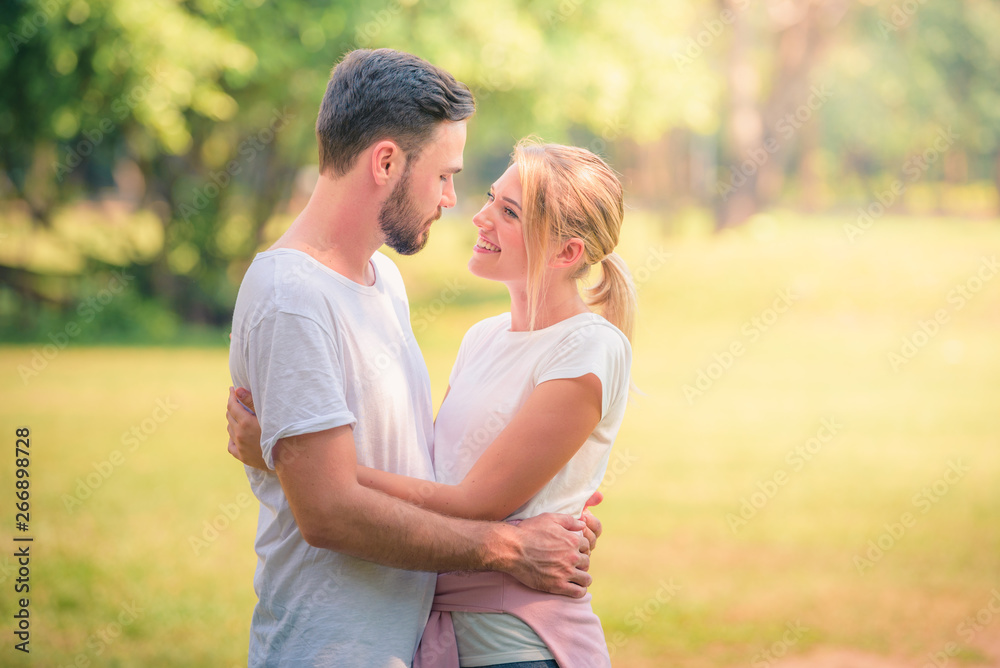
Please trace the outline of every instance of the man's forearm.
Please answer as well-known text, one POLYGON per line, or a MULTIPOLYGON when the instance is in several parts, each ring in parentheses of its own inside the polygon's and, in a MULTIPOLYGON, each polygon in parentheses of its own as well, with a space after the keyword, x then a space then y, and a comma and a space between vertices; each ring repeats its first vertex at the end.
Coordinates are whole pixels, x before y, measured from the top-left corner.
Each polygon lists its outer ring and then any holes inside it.
POLYGON ((483 522, 446 517, 359 485, 352 430, 347 425, 320 432, 281 440, 275 456, 276 472, 302 537, 310 544, 396 568, 437 572, 461 570, 497 570, 509 573, 523 583, 537 589, 581 597, 589 584, 589 542, 578 533, 585 527, 582 521, 565 515, 545 515, 527 520, 517 527, 498 522, 483 522))
POLYGON ((495 570, 511 572, 522 557, 522 546, 516 528, 503 523, 465 520, 445 516, 420 508, 372 489, 359 486, 349 493, 343 494, 335 507, 329 509, 328 521, 315 523, 304 536, 311 545, 336 551, 384 565, 409 570, 440 572, 467 570, 495 570))

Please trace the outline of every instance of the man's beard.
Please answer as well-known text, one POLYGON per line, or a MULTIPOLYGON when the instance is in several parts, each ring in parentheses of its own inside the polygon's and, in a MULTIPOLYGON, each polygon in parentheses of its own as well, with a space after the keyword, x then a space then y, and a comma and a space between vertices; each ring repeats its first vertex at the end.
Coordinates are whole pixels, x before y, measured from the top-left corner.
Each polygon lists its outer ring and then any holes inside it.
POLYGON ((422 219, 409 198, 410 173, 408 168, 383 205, 379 215, 379 227, 385 238, 385 244, 401 255, 411 255, 421 250, 426 244, 429 238, 429 223, 441 216, 440 207, 436 216, 430 219, 422 219))

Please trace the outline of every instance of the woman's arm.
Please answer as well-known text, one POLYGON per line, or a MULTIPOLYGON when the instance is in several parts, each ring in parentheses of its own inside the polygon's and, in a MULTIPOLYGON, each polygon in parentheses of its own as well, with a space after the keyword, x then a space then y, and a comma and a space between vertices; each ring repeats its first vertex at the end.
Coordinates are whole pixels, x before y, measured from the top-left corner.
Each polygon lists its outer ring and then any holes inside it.
POLYGON ((524 504, 558 473, 586 441, 601 419, 602 386, 596 375, 588 374, 579 378, 551 380, 537 386, 510 422, 480 457, 460 484, 452 485, 430 482, 364 467, 358 467, 358 479, 361 484, 443 514, 470 519, 502 520, 524 504))
MULTIPOLYGON (((586 441, 601 419, 602 385, 596 375, 588 374, 577 378, 551 380, 538 385, 509 423, 490 445, 459 485, 447 485, 358 466, 358 480, 361 484, 442 514, 469 519, 502 520, 526 502, 554 477, 586 441)), ((227 409, 230 437, 229 452, 246 465, 267 471, 260 450, 260 425, 252 411, 252 398, 247 391, 241 401, 231 388, 227 409)))
POLYGON ((254 411, 253 399, 249 391, 243 388, 235 388, 230 387, 227 405, 227 430, 230 436, 227 448, 231 455, 246 465, 264 471, 270 471, 263 458, 260 445, 261 439, 261 430, 259 422, 254 411))
MULTIPOLYGON (((263 458, 260 446, 261 434, 260 425, 255 412, 252 395, 246 388, 236 388, 230 387, 227 405, 227 430, 230 436, 227 448, 231 455, 246 465, 264 471, 270 471, 263 458)), ((450 384, 444 396, 445 400, 450 392, 450 384)))

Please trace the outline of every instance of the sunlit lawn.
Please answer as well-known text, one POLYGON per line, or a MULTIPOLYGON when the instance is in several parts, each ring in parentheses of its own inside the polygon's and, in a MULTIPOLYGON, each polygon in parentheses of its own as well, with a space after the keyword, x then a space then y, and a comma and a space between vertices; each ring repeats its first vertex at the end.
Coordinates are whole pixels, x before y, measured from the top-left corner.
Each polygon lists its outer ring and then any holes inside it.
MULTIPOLYGON (((759 653, 773 647, 793 655, 846 647, 920 666, 953 641, 966 665, 997 659, 1000 614, 967 635, 959 624, 988 606, 1000 582, 1000 279, 973 281, 985 258, 1000 256, 998 222, 882 220, 850 244, 841 226, 850 219, 797 219, 793 214, 764 215, 739 231, 708 238, 696 218, 673 220, 671 237, 657 233, 652 217, 634 214, 621 249, 640 279, 641 322, 634 348, 633 377, 639 389, 620 434, 599 513, 607 531, 594 557, 594 606, 602 618, 617 666, 746 666, 767 659, 759 653), (916 353, 895 369, 888 353, 901 353, 905 336, 916 353), (793 297, 785 313, 767 311, 786 289, 793 297), (933 335, 918 334, 938 310, 945 314, 933 335), (952 290, 966 285, 970 297, 960 308, 952 290), (869 563, 869 541, 882 544, 869 563)), ((0 349, 4 381, 0 425, 11 452, 0 485, 7 502, 8 536, 14 537, 13 449, 15 425, 31 427, 31 661, 32 665, 223 666, 244 665, 252 604, 253 537, 257 513, 242 471, 226 453, 223 415, 228 375, 225 349, 78 348, 71 344, 25 383, 17 370, 31 360, 32 347, 0 349)), ((412 312, 439 398, 462 334, 477 319, 505 309, 504 293, 464 273, 471 232, 444 219, 424 254, 399 260, 413 297, 412 312)), ((11 556, 0 558, 0 611, 6 620, 0 665, 27 665, 11 641, 15 573, 11 556)))

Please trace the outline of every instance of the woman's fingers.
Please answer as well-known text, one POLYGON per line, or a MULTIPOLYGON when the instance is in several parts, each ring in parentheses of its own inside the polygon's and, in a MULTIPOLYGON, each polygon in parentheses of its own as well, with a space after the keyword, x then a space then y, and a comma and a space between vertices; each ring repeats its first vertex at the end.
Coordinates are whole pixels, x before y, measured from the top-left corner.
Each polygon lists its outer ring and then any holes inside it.
POLYGON ((237 399, 245 409, 255 415, 255 408, 252 395, 249 390, 241 387, 236 389, 235 393, 237 399))

